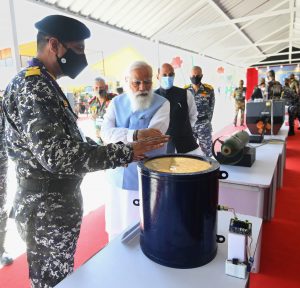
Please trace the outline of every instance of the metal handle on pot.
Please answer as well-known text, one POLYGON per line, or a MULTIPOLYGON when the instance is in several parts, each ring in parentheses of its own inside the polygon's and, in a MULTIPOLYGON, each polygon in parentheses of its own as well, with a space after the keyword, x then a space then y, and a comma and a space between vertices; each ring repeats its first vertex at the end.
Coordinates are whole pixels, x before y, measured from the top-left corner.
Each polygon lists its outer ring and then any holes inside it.
POLYGON ((220 169, 219 174, 219 179, 227 179, 228 177, 228 172, 226 171, 221 171, 220 169))
POLYGON ((133 201, 133 205, 138 206, 140 206, 140 199, 134 199, 133 201))
POLYGON ((216 242, 219 243, 224 243, 225 241, 225 237, 222 235, 218 235, 217 233, 216 238, 216 242))

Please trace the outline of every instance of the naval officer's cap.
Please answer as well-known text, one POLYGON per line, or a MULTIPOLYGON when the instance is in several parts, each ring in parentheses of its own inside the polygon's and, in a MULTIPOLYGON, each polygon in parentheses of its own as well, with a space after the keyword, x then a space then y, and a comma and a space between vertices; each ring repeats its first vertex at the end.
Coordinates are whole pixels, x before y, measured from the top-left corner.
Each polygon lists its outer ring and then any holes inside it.
POLYGON ((50 15, 35 23, 35 27, 41 32, 50 36, 57 38, 61 41, 65 42, 80 41, 90 37, 90 31, 85 24, 73 18, 61 15, 50 15))

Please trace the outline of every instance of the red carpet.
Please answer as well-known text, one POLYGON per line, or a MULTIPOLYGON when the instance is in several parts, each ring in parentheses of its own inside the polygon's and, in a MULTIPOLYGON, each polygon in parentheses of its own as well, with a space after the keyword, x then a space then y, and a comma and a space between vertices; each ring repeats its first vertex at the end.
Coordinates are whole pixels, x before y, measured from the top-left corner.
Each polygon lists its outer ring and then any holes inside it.
POLYGON ((284 176, 284 185, 282 189, 277 192, 275 216, 272 221, 263 223, 261 266, 261 270, 259 274, 251 274, 250 280, 250 288, 300 288, 300 275, 298 262, 300 258, 300 190, 299 186, 300 174, 300 131, 296 129, 296 136, 288 137, 287 146, 287 157, 286 168, 284 176))
MULTIPOLYGON (((108 236, 105 230, 105 214, 104 205, 96 210, 90 213, 84 217, 81 229, 81 231, 78 243, 78 247, 75 256, 75 269, 81 265, 90 258, 96 253, 104 247, 108 241, 108 236)), ((26 256, 27 255, 23 254, 14 261, 13 265, 0 269, 0 288, 25 288, 30 287, 28 277, 28 268, 27 263, 26 256)))

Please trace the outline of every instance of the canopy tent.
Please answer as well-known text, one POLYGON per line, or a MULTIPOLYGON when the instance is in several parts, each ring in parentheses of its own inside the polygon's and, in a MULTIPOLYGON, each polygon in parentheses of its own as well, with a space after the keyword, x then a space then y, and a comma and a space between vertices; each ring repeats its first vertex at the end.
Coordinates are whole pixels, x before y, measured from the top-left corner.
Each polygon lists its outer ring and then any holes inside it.
POLYGON ((292 47, 300 48, 300 0, 229 0, 190 0, 186 1, 176 0, 133 0, 129 1, 125 0, 27 0, 35 3, 56 9, 62 12, 75 15, 102 25, 108 26, 134 34, 152 41, 156 41, 191 51, 233 64, 246 67, 257 63, 270 56, 278 54, 283 49, 288 49, 288 63, 292 62, 292 47))
MULTIPOLYGON (((32 57, 36 55, 37 50, 37 46, 36 41, 33 41, 19 45, 19 52, 20 56, 27 56, 32 57)), ((0 50, 0 59, 7 59, 12 57, 12 53, 11 48, 5 48, 0 50)))
POLYGON ((99 74, 111 80, 115 79, 117 81, 124 78, 124 74, 126 69, 128 68, 130 64, 137 60, 146 61, 145 57, 138 51, 132 47, 125 47, 117 51, 100 61, 92 65, 92 69, 99 71, 99 74))

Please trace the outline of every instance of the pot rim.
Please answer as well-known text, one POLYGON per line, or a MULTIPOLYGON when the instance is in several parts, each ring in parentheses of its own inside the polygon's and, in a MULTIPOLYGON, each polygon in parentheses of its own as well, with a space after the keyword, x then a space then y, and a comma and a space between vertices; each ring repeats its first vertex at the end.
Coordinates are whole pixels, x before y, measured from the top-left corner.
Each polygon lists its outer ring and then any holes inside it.
POLYGON ((191 176, 201 175, 209 173, 220 169, 220 165, 219 162, 209 157, 197 155, 195 154, 187 154, 179 153, 177 154, 168 154, 158 155, 144 159, 144 160, 138 162, 137 165, 141 172, 145 172, 161 176, 177 176, 177 177, 190 175, 191 176), (211 168, 201 171, 185 173, 180 173, 162 172, 155 170, 149 168, 145 166, 145 162, 158 158, 164 158, 166 157, 178 157, 191 158, 208 162, 211 164, 211 168))

